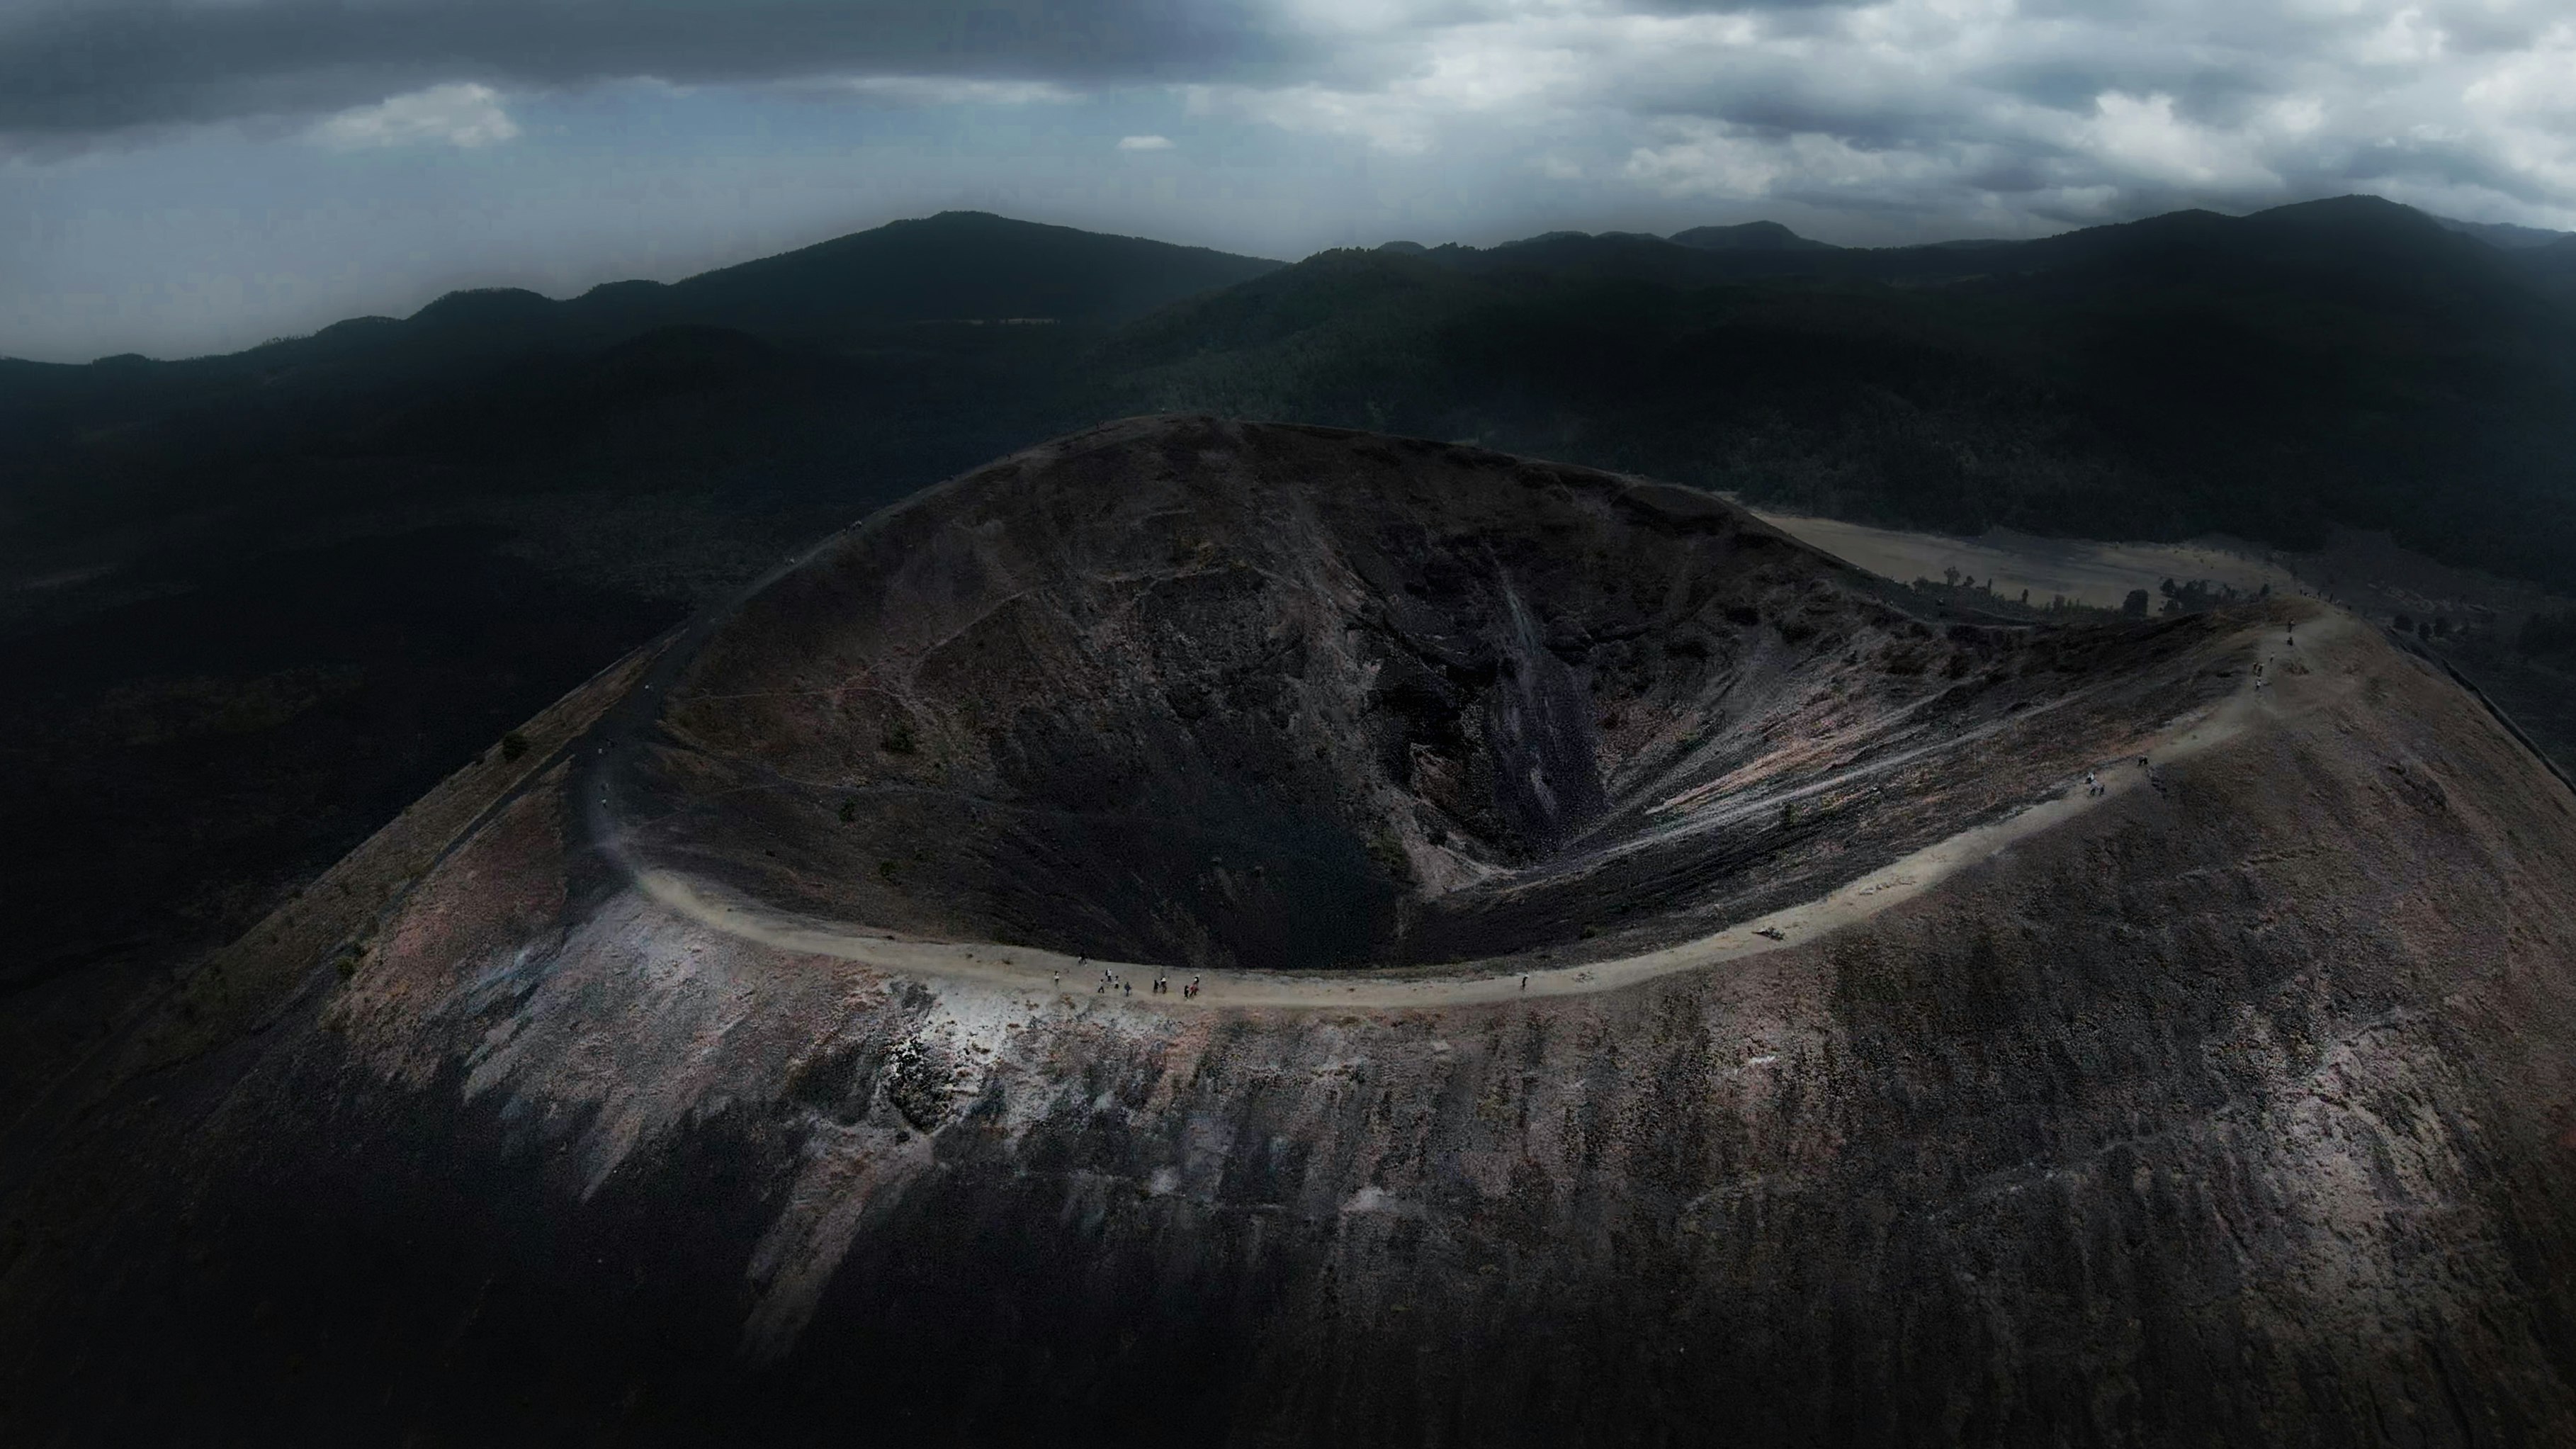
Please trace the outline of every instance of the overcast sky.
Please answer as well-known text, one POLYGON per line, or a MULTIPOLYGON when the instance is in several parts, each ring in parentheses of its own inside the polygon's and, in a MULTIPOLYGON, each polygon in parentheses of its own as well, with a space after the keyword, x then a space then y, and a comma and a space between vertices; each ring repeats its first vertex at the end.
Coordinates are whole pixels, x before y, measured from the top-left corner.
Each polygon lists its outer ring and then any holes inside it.
POLYGON ((165 357, 231 349, 367 313, 401 314, 458 285, 520 284, 562 296, 604 279, 676 276, 906 216, 962 206, 1282 258, 1396 238, 1485 243, 1554 228, 1655 230, 1770 216, 1823 239, 1858 244, 2049 232, 2197 204, 2227 211, 2365 190, 2456 216, 2576 229, 2576 3, 2566 0, 1896 0, 1883 4, 1637 0, 0 0, 0 355, 75 360, 131 349, 165 357))

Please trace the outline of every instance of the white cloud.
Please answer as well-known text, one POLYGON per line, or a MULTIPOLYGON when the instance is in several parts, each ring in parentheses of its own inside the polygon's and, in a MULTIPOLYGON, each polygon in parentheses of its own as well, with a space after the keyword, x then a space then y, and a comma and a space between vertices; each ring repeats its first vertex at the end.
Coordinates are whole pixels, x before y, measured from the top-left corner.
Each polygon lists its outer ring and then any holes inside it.
POLYGON ((2420 7, 2409 5, 2397 11, 2376 31, 2358 41, 2354 48, 2357 58, 2368 64, 2394 66, 2429 62, 2440 58, 2448 46, 2447 34, 2438 22, 2429 19, 2420 7))
POLYGON ((1819 204, 1843 200, 1874 203, 1901 202, 1927 185, 1948 186, 1978 158, 1961 149, 1940 153, 1897 147, 1867 148, 1825 133, 1765 134, 1702 120, 1677 120, 1664 125, 1671 138, 1661 145, 1634 149, 1622 170, 1626 177, 1674 198, 1704 197, 1747 200, 1784 195, 1819 204))
POLYGON ((1430 114, 1399 96, 1307 84, 1293 87, 1193 86, 1183 92, 1191 115, 1231 116, 1297 133, 1355 138, 1393 155, 1420 155, 1432 149, 1442 117, 1430 114))
POLYGON ((2095 97, 2096 117, 2075 128, 2070 138, 2076 146, 2121 173, 2184 188, 2242 188, 2278 184, 2280 178, 2254 157, 2252 138, 2240 132, 2226 132, 2177 118, 2174 97, 2159 92, 2139 97, 2108 90, 2095 97))
POLYGON ((1062 104, 1080 100, 1080 93, 1061 85, 1040 81, 994 80, 935 76, 902 75, 847 78, 836 83, 840 88, 865 97, 896 104, 925 106, 1062 104))
MULTIPOLYGON (((1664 24, 1611 13, 1602 0, 1481 0, 1429 5, 1422 20, 1397 6, 1344 5, 1341 0, 1305 0, 1309 18, 1331 20, 1342 30, 1368 33, 1368 43, 1346 51, 1332 78, 1279 86, 1199 85, 1184 90, 1193 113, 1233 116, 1295 132, 1352 138, 1395 157, 1433 152, 1449 130, 1498 126, 1525 133, 1565 119, 1567 105, 1589 101, 1604 40, 1639 23, 1664 24)), ((1714 23, 1734 25, 1733 17, 1703 17, 1714 23)))
POLYGON ((1275 82, 1212 81, 1185 88, 1191 109, 1301 133, 1351 138, 1392 157, 1436 158, 1450 168, 1496 160, 1526 188, 1627 187, 1661 198, 1781 199, 1887 218, 1910 212, 1922 234, 2034 229, 2200 204, 2233 210, 2364 189, 2489 216, 2564 227, 2576 212, 2576 46, 2561 0, 2287 0, 2275 5, 2143 0, 2076 6, 2027 0, 1868 0, 1840 6, 1740 5, 1700 12, 1632 0, 1280 0, 1308 33, 1326 40, 1326 59, 1275 82))
POLYGON ((1116 149, 1126 152, 1143 152, 1171 150, 1175 144, 1167 137, 1160 135, 1130 135, 1121 138, 1116 145, 1116 149))
POLYGON ((474 83, 450 83, 390 98, 378 104, 344 111, 317 124, 310 133, 315 141, 333 149, 356 150, 422 144, 442 144, 470 149, 505 142, 521 134, 492 88, 474 83))

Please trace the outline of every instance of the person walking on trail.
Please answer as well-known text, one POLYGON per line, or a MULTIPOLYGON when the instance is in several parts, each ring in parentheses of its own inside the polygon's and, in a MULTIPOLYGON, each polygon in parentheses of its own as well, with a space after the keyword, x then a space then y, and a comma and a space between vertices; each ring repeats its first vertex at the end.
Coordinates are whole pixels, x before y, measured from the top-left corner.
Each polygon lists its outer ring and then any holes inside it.
POLYGON ((1529 983, 1529 977, 1528 973, 1523 973, 1521 977, 1520 988, 1525 993, 1529 983))

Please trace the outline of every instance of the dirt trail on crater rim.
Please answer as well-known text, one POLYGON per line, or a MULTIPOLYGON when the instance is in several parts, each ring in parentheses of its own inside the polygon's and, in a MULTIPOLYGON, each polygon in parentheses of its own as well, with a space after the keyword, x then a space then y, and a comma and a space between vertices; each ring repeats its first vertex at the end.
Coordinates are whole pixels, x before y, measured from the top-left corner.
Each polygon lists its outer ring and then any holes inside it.
MULTIPOLYGON (((1174 993, 1120 998, 1120 1005, 1167 1010, 1237 1007, 1394 1008, 1501 1002, 1617 989, 1676 972, 1700 969, 1808 941, 1912 899, 1952 875, 2129 791, 2153 788, 2154 777, 2136 761, 2167 765, 2225 744, 2317 691, 2349 689, 2348 680, 2309 677, 2360 627, 2346 615, 2316 618, 2297 655, 2305 670, 2259 690, 2250 672, 2236 693, 2147 737, 2125 741, 2113 757, 2098 762, 2099 793, 2070 778, 2054 795, 1991 824, 1966 829, 1809 901, 1782 908, 1709 936, 1648 953, 1586 963, 1494 971, 1490 963, 1460 963, 1436 974, 1305 976, 1243 971, 1185 972, 1203 985, 1195 998, 1174 993)), ((897 939, 859 925, 797 919, 742 896, 716 897, 703 883, 677 873, 644 867, 632 878, 653 902, 702 925, 777 949, 854 960, 894 972, 951 976, 1055 996, 1098 994, 1096 973, 1109 970, 1129 982, 1148 980, 1169 965, 1084 958, 1032 948, 897 939)), ((2265 621, 2228 642, 2258 649, 2283 636, 2278 625, 2265 621)))

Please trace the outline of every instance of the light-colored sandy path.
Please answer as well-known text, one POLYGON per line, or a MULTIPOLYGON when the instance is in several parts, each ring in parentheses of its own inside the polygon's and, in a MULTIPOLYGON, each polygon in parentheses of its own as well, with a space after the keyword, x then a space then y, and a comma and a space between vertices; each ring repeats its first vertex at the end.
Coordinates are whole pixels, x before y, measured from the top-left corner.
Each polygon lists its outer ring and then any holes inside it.
POLYGON ((2258 649, 2257 657, 2300 656, 2310 667, 2257 688, 2252 677, 2227 697, 2105 752, 2103 796, 2088 796, 2072 778, 2057 793, 2004 819, 1951 836, 1819 897, 1678 945, 1625 958, 1526 971, 1494 961, 1461 963, 1436 974, 1179 972, 1169 994, 1149 993, 1153 964, 1088 960, 1037 948, 910 940, 862 927, 793 916, 666 869, 635 870, 636 887, 664 909, 704 925, 784 951, 859 961, 893 973, 968 980, 1044 996, 1156 1011, 1254 1007, 1307 1009, 1440 1007, 1589 994, 1732 961, 1817 938, 1919 896, 1959 872, 2119 796, 2150 787, 2149 772, 2121 762, 2146 754, 2162 766, 2217 747, 2288 712, 2301 712, 2345 691, 2346 681, 2323 665, 2363 627, 2349 616, 2334 612, 2304 625, 2297 649, 2281 649, 2273 627, 2244 631, 2226 647, 2258 649), (1094 991, 1104 969, 1137 984, 1133 995, 1094 991), (1182 997, 1179 984, 1195 973, 1204 985, 1197 998, 1182 997))
POLYGON ((2291 595, 2304 591, 2298 575, 2280 564, 2202 544, 2123 543, 2038 537, 1999 529, 1970 539, 1892 530, 1844 521, 1755 510, 1756 516, 1796 538, 1859 567, 1897 581, 1942 577, 1945 568, 1955 567, 2009 599, 2026 588, 2033 601, 2044 606, 2053 594, 2092 607, 2117 608, 2131 589, 2156 591, 2163 580, 2209 580, 2250 594, 2267 584, 2277 593, 2291 595))

